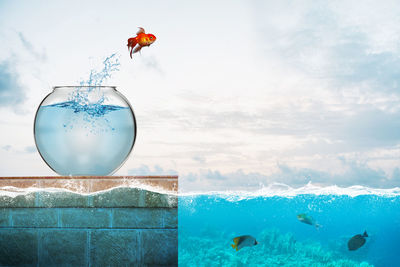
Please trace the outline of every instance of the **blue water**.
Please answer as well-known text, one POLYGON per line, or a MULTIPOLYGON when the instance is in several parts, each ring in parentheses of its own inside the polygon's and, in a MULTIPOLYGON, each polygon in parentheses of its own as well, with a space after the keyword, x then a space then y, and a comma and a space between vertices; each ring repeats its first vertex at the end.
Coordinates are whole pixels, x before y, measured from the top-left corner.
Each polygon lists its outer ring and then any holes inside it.
POLYGON ((119 71, 120 63, 120 56, 115 53, 113 53, 102 61, 103 65, 102 69, 98 70, 94 69, 91 70, 89 76, 86 80, 82 80, 78 83, 82 86, 101 86, 107 79, 111 78, 112 74, 118 71, 119 71))
POLYGON ((112 75, 119 71, 120 64, 119 57, 115 52, 102 61, 103 66, 100 70, 96 69, 92 69, 87 79, 82 79, 79 84, 69 96, 69 102, 78 108, 90 105, 89 110, 93 108, 93 104, 101 105, 105 101, 104 95, 101 94, 101 90, 99 87, 103 85, 106 81, 112 77, 112 75), (93 102, 92 96, 97 94, 97 99, 93 102))
POLYGON ((179 201, 179 266, 365 266, 400 267, 400 196, 361 195, 353 197, 345 195, 325 195, 303 194, 290 197, 280 196, 270 196, 246 197, 242 200, 240 195, 233 195, 227 196, 211 194, 205 195, 180 196, 179 201), (253 235, 260 244, 253 247, 246 247, 237 252, 230 247, 233 238, 242 235, 253 235), (364 246, 355 251, 348 251, 347 243, 350 238, 357 234, 361 234, 366 230, 369 236, 364 246), (318 228, 299 222, 296 215, 301 213, 305 213, 313 217, 322 227, 318 228))
POLYGON ((80 105, 73 101, 66 102, 40 107, 37 113, 35 128, 35 135, 36 143, 41 154, 51 168, 61 175, 108 175, 115 171, 125 160, 129 154, 133 145, 135 130, 133 115, 129 107, 124 107, 98 104, 80 105))

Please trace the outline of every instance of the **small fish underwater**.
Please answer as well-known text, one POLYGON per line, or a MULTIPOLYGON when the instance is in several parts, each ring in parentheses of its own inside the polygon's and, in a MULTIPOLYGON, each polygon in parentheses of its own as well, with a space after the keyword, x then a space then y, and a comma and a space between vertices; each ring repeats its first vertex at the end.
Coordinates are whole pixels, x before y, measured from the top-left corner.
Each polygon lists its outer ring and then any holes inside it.
POLYGON ((316 222, 313 217, 310 216, 306 214, 302 213, 297 215, 297 219, 301 222, 309 225, 314 225, 317 229, 321 227, 322 226, 317 223, 316 222))
POLYGON ((363 246, 366 242, 365 236, 366 237, 368 237, 368 235, 366 231, 364 231, 363 235, 359 234, 356 235, 351 238, 348 242, 348 247, 349 251, 353 251, 358 249, 363 246))
POLYGON ((127 47, 128 45, 128 51, 130 48, 130 56, 132 59, 132 54, 135 53, 139 52, 143 47, 149 46, 154 43, 156 39, 155 35, 151 34, 146 34, 144 29, 141 27, 139 27, 139 31, 135 34, 138 36, 130 38, 129 37, 127 47))
POLYGON ((235 237, 233 240, 234 244, 231 244, 231 247, 237 251, 238 251, 244 247, 251 247, 257 245, 258 243, 255 238, 249 235, 242 235, 244 236, 235 237))
MULTIPOLYGON (((400 222, 400 191, 380 190, 369 189, 355 188, 346 189, 349 194, 343 194, 344 189, 334 194, 316 194, 314 189, 310 195, 305 187, 302 192, 276 194, 274 190, 264 191, 255 196, 238 193, 224 194, 217 192, 179 196, 179 223, 178 260, 179 266, 301 266, 362 267, 399 267, 400 257, 400 230, 398 226, 400 222), (358 229, 367 228, 368 232, 357 234, 358 229)), ((329 193, 333 190, 328 188, 329 193)))

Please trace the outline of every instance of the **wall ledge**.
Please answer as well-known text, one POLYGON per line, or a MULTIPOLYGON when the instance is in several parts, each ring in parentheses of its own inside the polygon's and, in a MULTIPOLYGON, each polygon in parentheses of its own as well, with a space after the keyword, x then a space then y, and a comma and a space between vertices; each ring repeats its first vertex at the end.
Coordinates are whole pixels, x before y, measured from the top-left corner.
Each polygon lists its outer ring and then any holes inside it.
POLYGON ((119 187, 152 187, 164 191, 167 193, 178 193, 178 176, 27 176, 25 177, 15 176, 13 177, 0 177, 0 190, 5 187, 28 188, 54 188, 65 189, 73 192, 82 193, 93 193, 119 187))

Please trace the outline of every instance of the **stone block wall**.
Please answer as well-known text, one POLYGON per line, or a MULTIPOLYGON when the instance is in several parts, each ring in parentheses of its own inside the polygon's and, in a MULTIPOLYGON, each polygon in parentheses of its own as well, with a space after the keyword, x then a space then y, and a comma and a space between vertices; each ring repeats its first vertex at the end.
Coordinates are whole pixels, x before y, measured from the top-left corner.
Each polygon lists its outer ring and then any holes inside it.
MULTIPOLYGON (((8 187, 0 187, 0 266, 177 266, 178 258, 178 223, 176 186, 170 185, 164 187, 172 190, 161 193, 133 187, 122 184, 118 187, 85 194, 61 189, 57 190, 50 190, 40 187, 35 190, 30 189, 25 192, 18 190, 18 194, 8 187)), ((90 178, 91 186, 104 189, 104 185, 99 185, 101 179, 90 178)), ((165 179, 163 183, 170 179, 170 183, 177 183, 177 177, 165 179)), ((83 189, 86 193, 92 189, 83 189)), ((104 183, 109 184, 107 178, 104 183)), ((0 184, 5 181, 0 179, 0 184)))

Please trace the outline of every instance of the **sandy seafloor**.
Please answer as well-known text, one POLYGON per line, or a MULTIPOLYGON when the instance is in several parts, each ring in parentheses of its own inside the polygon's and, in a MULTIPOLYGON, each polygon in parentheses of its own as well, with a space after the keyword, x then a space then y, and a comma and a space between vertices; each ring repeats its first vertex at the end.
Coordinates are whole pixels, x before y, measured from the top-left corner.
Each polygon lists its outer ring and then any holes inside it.
POLYGON ((309 186, 299 190, 281 188, 253 193, 239 192, 222 193, 214 192, 203 194, 185 194, 179 197, 179 266, 361 266, 396 267, 400 266, 400 192, 399 188, 384 190, 359 187, 343 188, 334 187, 320 188, 309 186), (251 235, 260 243, 253 247, 246 247, 236 252, 230 245, 234 236, 251 235), (364 246, 355 251, 348 251, 347 243, 351 236, 365 232, 369 235, 364 246), (305 213, 312 217, 321 227, 316 227, 299 222, 296 215, 300 213, 305 213))

